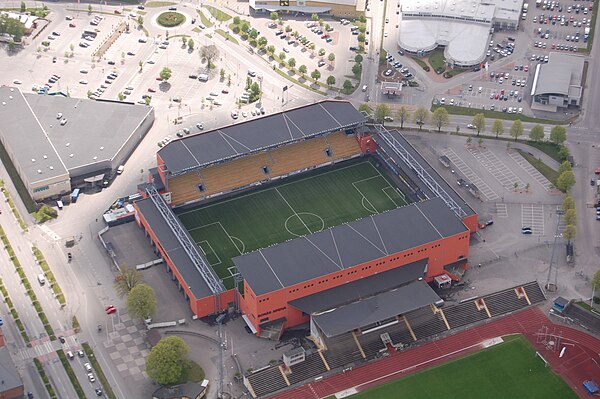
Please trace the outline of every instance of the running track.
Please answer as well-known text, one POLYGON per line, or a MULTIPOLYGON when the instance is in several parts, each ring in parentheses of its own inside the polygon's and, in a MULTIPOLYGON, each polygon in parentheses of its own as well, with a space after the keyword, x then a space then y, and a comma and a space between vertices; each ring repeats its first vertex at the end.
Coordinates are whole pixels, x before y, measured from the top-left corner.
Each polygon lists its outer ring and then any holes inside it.
POLYGON ((600 340, 576 329, 552 323, 539 308, 535 307, 495 320, 483 325, 460 332, 448 337, 399 353, 394 351, 390 356, 343 373, 332 376, 270 397, 272 399, 319 399, 354 387, 360 391, 400 377, 450 360, 480 350, 480 344, 483 340, 516 333, 524 334, 551 365, 553 370, 560 375, 581 398, 589 398, 581 385, 584 380, 593 379, 600 384, 600 340), (547 327, 548 331, 562 337, 560 347, 555 351, 547 350, 540 342, 539 333, 542 327, 547 327), (567 348, 563 358, 559 358, 559 353, 563 346, 567 348))

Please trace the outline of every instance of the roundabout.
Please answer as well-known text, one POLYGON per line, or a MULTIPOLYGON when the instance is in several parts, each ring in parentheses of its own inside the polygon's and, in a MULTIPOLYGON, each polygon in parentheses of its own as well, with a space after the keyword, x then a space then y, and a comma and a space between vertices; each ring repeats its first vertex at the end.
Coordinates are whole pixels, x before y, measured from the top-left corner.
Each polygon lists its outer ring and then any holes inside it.
POLYGON ((172 28, 177 27, 183 24, 186 20, 186 16, 178 12, 171 11, 163 12, 156 17, 156 23, 160 26, 166 28, 172 28))

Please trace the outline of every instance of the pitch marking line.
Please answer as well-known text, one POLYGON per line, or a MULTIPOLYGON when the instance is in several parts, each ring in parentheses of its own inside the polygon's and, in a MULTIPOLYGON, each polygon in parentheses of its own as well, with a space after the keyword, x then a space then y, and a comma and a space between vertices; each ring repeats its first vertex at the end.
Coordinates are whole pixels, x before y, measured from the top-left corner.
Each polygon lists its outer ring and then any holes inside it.
MULTIPOLYGON (((369 200, 361 191, 356 185, 356 182, 353 182, 352 184, 354 188, 358 191, 362 198, 361 203, 364 208, 369 212, 375 214, 379 213, 372 203, 369 200), (365 205, 365 201, 370 205, 371 209, 370 209, 366 206, 365 205)), ((370 178, 369 179, 376 178, 379 176, 374 176, 370 178)), ((368 180, 368 179, 364 179, 359 181, 360 182, 361 181, 368 180)))
POLYGON ((217 258, 218 262, 213 264, 212 265, 212 266, 216 266, 221 264, 222 262, 220 258, 216 252, 213 248, 208 240, 203 240, 197 243, 199 248, 201 249, 205 256, 206 257, 207 255, 206 251, 202 248, 202 243, 206 243, 210 249, 210 250, 214 255, 217 258))
POLYGON ((281 193, 278 189, 279 188, 275 188, 275 190, 284 201, 287 205, 292 211, 297 218, 298 216, 298 218, 307 230, 309 235, 313 233, 291 205, 281 193))
POLYGON ((399 206, 393 198, 387 193, 386 189, 391 189, 395 192, 397 192, 392 186, 388 186, 381 189, 384 194, 393 202, 396 207, 400 207, 399 206))
POLYGON ((243 253, 235 242, 234 238, 240 242, 243 245, 242 249, 245 249, 245 245, 242 240, 236 237, 231 236, 224 227, 221 223, 220 221, 216 222, 211 223, 188 230, 191 234, 191 232, 197 230, 213 225, 219 225, 219 226, 230 240, 234 246, 235 246, 241 256, 243 253))

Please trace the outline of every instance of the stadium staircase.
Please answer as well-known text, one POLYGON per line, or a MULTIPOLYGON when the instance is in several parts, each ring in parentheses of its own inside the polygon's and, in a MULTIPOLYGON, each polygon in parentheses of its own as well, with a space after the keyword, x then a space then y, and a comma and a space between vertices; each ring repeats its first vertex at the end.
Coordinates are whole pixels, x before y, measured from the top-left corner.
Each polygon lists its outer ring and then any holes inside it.
MULTIPOLYGON (((434 313, 431 307, 425 307, 403 315, 408 321, 418 340, 414 341, 404 321, 400 318, 399 323, 365 334, 358 333, 357 337, 367 357, 363 358, 355 342, 351 332, 345 333, 335 337, 325 338, 327 350, 322 353, 330 368, 334 372, 375 359, 380 355, 380 349, 387 348, 379 336, 387 331, 394 344, 403 344, 418 345, 423 341, 438 337, 442 334, 449 332, 439 313, 434 313)), ((532 306, 547 300, 539 284, 535 281, 482 297, 489 309, 492 317, 514 312, 530 306, 525 297, 519 299, 515 290, 521 286, 532 306)), ((478 310, 475 303, 476 297, 465 302, 443 308, 444 314, 452 330, 486 320, 488 316, 484 309, 478 310)), ((286 388, 285 381, 276 374, 282 375, 277 365, 246 377, 252 384, 258 397, 273 393, 286 388)), ((292 374, 288 375, 289 382, 293 384, 313 379, 326 371, 325 366, 316 351, 305 362, 292 366, 292 374)))

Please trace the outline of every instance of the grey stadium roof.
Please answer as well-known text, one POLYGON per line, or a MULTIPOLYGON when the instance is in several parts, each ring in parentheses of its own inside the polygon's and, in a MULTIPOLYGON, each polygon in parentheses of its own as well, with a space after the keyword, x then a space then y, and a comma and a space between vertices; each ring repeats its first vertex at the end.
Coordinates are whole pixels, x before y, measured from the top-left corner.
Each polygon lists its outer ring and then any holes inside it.
POLYGON ((326 311, 320 314, 314 314, 310 317, 319 327, 328 338, 393 317, 397 315, 404 314, 409 312, 440 301, 439 297, 428 284, 423 281, 416 281, 404 286, 339 307, 333 310, 326 311))
POLYGON ((422 259, 415 262, 367 277, 310 295, 289 302, 289 304, 308 314, 329 309, 356 301, 357 299, 370 297, 379 293, 388 291, 416 280, 421 277, 424 277, 428 260, 422 259))
POLYGON ((151 107, 126 103, 101 101, 58 96, 39 95, 32 93, 22 93, 19 89, 3 86, 0 90, 0 118, 1 122, 0 131, 21 163, 21 168, 31 183, 62 175, 75 168, 113 158, 146 117, 154 111, 151 107), (63 127, 57 118, 57 113, 62 113, 67 122, 63 127), (27 139, 23 140, 24 131, 27 139))
POLYGON ((166 169, 171 175, 177 175, 219 161, 235 157, 256 151, 332 131, 361 125, 366 121, 363 115, 354 108, 349 102, 328 100, 267 116, 253 120, 224 127, 178 140, 174 140, 158 152, 160 158, 164 161, 166 169))
POLYGON ((466 227, 443 202, 439 197, 420 202, 335 227, 310 235, 295 239, 233 258, 235 265, 256 295, 261 295, 354 266, 423 244, 460 233, 469 231, 466 227))
MULTIPOLYGON (((159 243, 166 252, 177 268, 183 279, 196 298, 203 298, 213 294, 211 290, 204 280, 185 250, 160 213, 150 198, 135 202, 136 204, 152 230, 156 235, 159 243)), ((187 233, 187 230, 183 229, 187 233)))

